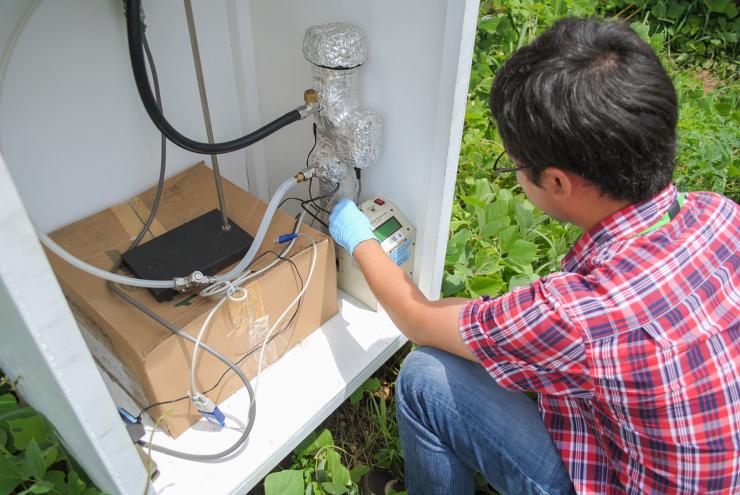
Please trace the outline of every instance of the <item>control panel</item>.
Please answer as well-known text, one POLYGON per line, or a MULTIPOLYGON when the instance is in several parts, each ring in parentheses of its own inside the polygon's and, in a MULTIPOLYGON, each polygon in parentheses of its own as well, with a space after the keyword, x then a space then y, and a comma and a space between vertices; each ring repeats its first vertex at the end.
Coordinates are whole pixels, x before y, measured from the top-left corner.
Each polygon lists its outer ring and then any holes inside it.
MULTIPOLYGON (((375 235, 380 242, 383 249, 395 263, 399 266, 410 276, 412 275, 416 235, 416 230, 403 213, 391 202, 380 196, 374 196, 362 203, 359 208, 369 219, 375 235)), ((338 283, 341 289, 372 309, 377 311, 378 303, 368 286, 362 273, 352 257, 343 249, 339 249, 338 283)))

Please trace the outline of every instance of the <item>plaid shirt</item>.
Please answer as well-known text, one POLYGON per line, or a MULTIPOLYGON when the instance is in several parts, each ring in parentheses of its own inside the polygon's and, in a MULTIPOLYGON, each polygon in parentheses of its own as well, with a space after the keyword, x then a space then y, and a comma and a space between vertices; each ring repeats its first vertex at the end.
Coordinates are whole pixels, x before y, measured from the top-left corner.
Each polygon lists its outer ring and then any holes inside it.
POLYGON ((562 270, 494 299, 486 297, 468 302, 460 314, 460 335, 492 376, 503 388, 538 392, 540 413, 578 493, 740 493, 740 207, 730 200, 714 193, 690 193, 677 216, 668 224, 646 235, 637 235, 660 219, 677 196, 676 188, 671 185, 650 200, 626 207, 610 216, 580 238, 563 262, 562 270))

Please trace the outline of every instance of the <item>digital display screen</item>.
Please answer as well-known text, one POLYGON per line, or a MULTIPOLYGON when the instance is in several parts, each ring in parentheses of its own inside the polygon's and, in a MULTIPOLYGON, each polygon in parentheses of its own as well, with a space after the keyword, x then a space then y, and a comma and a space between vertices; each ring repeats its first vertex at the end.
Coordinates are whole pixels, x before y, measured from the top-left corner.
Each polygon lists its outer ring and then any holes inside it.
POLYGON ((373 232, 380 242, 382 242, 393 234, 401 228, 401 224, 395 216, 394 216, 389 219, 376 228, 373 232))

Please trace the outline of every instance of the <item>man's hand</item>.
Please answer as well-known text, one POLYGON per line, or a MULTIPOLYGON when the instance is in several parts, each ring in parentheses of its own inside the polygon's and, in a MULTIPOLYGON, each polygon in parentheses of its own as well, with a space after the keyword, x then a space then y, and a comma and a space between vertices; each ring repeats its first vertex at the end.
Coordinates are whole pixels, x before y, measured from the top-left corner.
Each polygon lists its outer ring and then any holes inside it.
POLYGON ((353 201, 345 198, 339 201, 334 207, 329 219, 329 227, 330 233, 336 242, 339 244, 352 256, 358 244, 369 239, 377 240, 373 233, 371 224, 366 215, 361 212, 353 201))
POLYGON ((401 332, 414 342, 435 347, 474 361, 472 353, 463 342, 458 329, 458 313, 467 300, 459 299, 445 299, 438 301, 429 301, 408 276, 388 257, 373 234, 370 222, 351 200, 345 199, 338 202, 331 214, 329 227, 332 237, 354 257, 373 293, 401 332), (376 242, 364 242, 371 239, 376 242))

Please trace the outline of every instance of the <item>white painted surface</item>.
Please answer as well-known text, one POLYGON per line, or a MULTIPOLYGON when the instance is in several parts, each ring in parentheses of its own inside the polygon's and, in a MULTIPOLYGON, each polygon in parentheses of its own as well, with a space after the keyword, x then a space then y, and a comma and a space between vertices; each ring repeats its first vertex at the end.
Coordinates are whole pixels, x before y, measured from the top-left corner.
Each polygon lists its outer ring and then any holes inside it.
MULTIPOLYGON (((308 2, 301 0, 196 0, 194 6, 216 140, 235 138, 297 105, 312 76, 301 52, 303 34, 308 25, 339 20, 357 24, 368 32, 370 56, 361 77, 362 103, 383 115, 384 141, 379 161, 363 173, 363 197, 380 192, 395 201, 416 225, 419 233, 415 269, 422 291, 434 297, 439 291, 464 111, 478 2, 441 0, 327 0, 308 2)), ((131 77, 120 0, 66 0, 42 3, 17 41, 0 98, 0 144, 27 211, 48 231, 125 199, 154 184, 158 169, 159 135, 142 108, 131 77)), ((199 464, 157 456, 162 474, 155 487, 162 493, 191 493, 196 485, 204 493, 241 493, 254 484, 404 342, 386 316, 367 312, 343 298, 342 313, 268 370, 262 383, 257 422, 247 449, 230 462, 199 464)), ((165 112, 178 129, 194 138, 205 138, 181 1, 177 0, 146 2, 149 37, 162 80, 165 112)), ((251 190, 263 197, 288 175, 301 168, 311 143, 310 121, 290 126, 250 149, 221 157, 225 176, 246 187, 245 161, 248 165, 251 190)), ((89 354, 73 345, 68 352, 52 346, 39 351, 24 332, 16 332, 7 347, 41 355, 48 361, 60 360, 59 381, 48 381, 48 375, 37 374, 50 392, 37 400, 51 408, 59 398, 76 394, 60 382, 75 377, 78 357, 84 364, 88 379, 78 381, 94 397, 102 393, 100 377, 89 369, 89 354)), ((122 462, 111 467, 103 461, 112 447, 108 444, 78 453, 87 470, 105 471, 112 480, 131 465, 143 469, 129 445, 115 449, 122 462)), ((209 433, 196 426, 175 442, 177 446, 214 451, 230 442, 229 432, 209 433)), ((170 145, 170 176, 201 158, 170 145)), ((121 428, 116 413, 97 414, 100 428, 115 436, 121 428)), ((236 396, 224 407, 237 419, 245 414, 244 397, 236 396)), ((67 311, 55 281, 48 299, 67 311)), ((0 4, 0 15, 19 12, 18 1, 0 4)), ((52 278, 47 262, 31 264, 46 279, 52 278)), ((61 432, 75 443, 78 429, 65 423, 61 432)), ((3 318, 19 303, 4 298, 3 318)), ((30 316, 48 319, 51 313, 35 307, 30 316)), ((26 369, 9 359, 8 370, 26 369)), ((139 481, 133 473, 121 483, 139 481)), ((5 261, 24 261, 17 253, 5 261)))
POLYGON ((116 420, 117 412, 90 355, 28 219, 3 160, 0 154, 0 281, 0 342, 0 368, 17 380, 20 394, 50 420, 62 434, 65 445, 74 457, 81 460, 87 473, 100 488, 110 493, 143 493, 146 473, 123 426, 116 420))
MULTIPOLYGON (((65 0, 41 2, 18 39, 8 66, 0 101, 0 145, 12 175, 30 215, 44 231, 54 229, 129 198, 155 184, 159 170, 159 134, 142 107, 131 73, 121 0, 65 0), (49 203, 65 206, 50 209, 49 203)), ((175 127, 187 136, 206 141, 182 0, 158 0, 145 3, 148 39, 157 65, 162 91, 165 115, 175 127)), ((244 115, 256 112, 256 97, 238 104, 237 86, 245 77, 235 72, 231 35, 229 20, 228 2, 193 1, 215 138, 225 140, 241 136, 253 128, 243 128, 259 120, 258 114, 249 122, 243 122, 244 115)), ((220 163, 224 176, 246 188, 246 151, 221 156, 220 163)), ((191 153, 168 144, 168 177, 203 159, 210 164, 209 158, 191 153)), ((0 4, 0 18, 13 17, 18 8, 14 3, 0 4)), ((286 99, 284 112, 302 102, 301 94, 286 99)), ((248 21, 238 18, 230 21, 245 30, 248 21)), ((252 67, 241 67, 243 73, 253 73, 252 67)), ((239 13, 248 5, 243 1, 239 13)))

